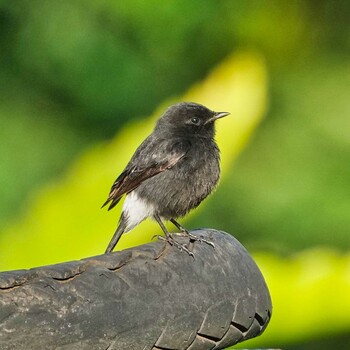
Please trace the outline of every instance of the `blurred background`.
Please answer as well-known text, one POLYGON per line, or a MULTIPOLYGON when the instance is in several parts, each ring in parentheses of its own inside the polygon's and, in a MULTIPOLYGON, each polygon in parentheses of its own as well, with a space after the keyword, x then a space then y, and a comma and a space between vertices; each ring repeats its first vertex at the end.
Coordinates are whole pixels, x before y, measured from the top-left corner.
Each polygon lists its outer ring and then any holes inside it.
MULTIPOLYGON (((15 1, 3 0, 0 6, 0 270, 32 267, 102 253, 117 223, 118 211, 107 213, 99 210, 114 180, 136 147, 152 128, 155 118, 168 105, 189 96, 216 110, 215 101, 223 101, 223 111, 238 102, 240 86, 245 86, 245 70, 250 65, 251 89, 232 120, 251 110, 250 131, 241 136, 239 127, 218 134, 218 143, 222 148, 224 172, 218 191, 184 223, 188 227, 214 227, 234 234, 254 255, 265 276, 273 297, 274 311, 271 323, 264 335, 243 347, 265 347, 301 350, 312 349, 347 348, 350 344, 350 90, 350 2, 337 0, 272 1, 244 0, 190 1, 130 0, 126 2, 109 0, 15 1), (216 96, 214 86, 225 86, 225 75, 214 72, 231 57, 235 57, 232 70, 237 88, 232 88, 233 101, 225 101, 225 90, 216 96), (213 92, 210 97, 192 89, 201 89, 205 82, 213 92), (240 135, 243 140, 238 148, 229 141, 240 135)), ((122 247, 143 243, 131 235, 122 247)), ((149 241, 157 227, 153 226, 145 241, 149 241)))

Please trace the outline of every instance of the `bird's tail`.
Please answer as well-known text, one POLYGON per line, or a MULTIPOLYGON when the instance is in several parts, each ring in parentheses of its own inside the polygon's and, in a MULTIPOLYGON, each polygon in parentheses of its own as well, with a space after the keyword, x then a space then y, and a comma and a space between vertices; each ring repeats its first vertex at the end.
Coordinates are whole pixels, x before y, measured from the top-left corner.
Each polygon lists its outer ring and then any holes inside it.
POLYGON ((108 245, 107 249, 106 249, 105 253, 108 253, 112 252, 119 240, 121 236, 125 231, 126 227, 126 221, 124 215, 122 214, 117 228, 111 240, 108 245))

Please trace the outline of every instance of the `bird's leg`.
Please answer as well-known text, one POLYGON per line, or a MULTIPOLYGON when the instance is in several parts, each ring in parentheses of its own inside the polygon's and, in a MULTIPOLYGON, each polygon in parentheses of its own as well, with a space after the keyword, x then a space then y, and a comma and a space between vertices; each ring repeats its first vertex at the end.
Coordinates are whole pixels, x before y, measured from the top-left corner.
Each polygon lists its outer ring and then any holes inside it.
POLYGON ((180 224, 174 219, 173 218, 169 220, 181 231, 181 233, 187 236, 193 241, 197 241, 206 243, 214 248, 215 248, 215 246, 213 242, 207 240, 200 237, 198 237, 194 235, 189 232, 180 224))
POLYGON ((158 214, 154 215, 155 220, 156 220, 163 231, 166 237, 165 238, 161 236, 157 235, 156 237, 159 239, 164 240, 170 244, 175 246, 179 249, 185 251, 186 253, 194 258, 194 254, 184 245, 177 242, 168 231, 158 215, 156 215, 158 214))

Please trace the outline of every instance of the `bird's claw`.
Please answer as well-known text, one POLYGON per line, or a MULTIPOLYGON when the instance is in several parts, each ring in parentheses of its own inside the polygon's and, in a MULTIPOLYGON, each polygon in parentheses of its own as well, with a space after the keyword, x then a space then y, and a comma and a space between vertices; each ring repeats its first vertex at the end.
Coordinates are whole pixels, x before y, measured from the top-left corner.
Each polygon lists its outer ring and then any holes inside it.
POLYGON ((186 236, 190 238, 190 241, 197 241, 201 243, 203 242, 211 246, 215 249, 215 247, 214 243, 203 238, 192 234, 185 230, 183 230, 180 234, 184 236, 186 236))
POLYGON ((156 238, 160 240, 162 240, 168 243, 172 246, 173 246, 177 247, 180 251, 184 251, 185 252, 194 259, 195 259, 194 253, 187 248, 184 244, 181 244, 178 242, 170 235, 168 237, 164 237, 159 235, 156 235, 152 237, 152 239, 156 238))

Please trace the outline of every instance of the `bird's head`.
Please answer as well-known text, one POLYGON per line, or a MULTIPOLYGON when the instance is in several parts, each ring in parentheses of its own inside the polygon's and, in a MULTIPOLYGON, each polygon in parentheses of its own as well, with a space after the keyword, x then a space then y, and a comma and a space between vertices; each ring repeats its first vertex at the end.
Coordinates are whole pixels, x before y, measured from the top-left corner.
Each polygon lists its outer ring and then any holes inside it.
POLYGON ((215 112, 199 104, 191 102, 181 102, 183 103, 178 103, 169 107, 158 121, 156 128, 165 132, 178 133, 195 137, 196 136, 213 138, 215 134, 215 129, 214 124, 217 119, 224 117, 231 113, 225 112, 215 112))

